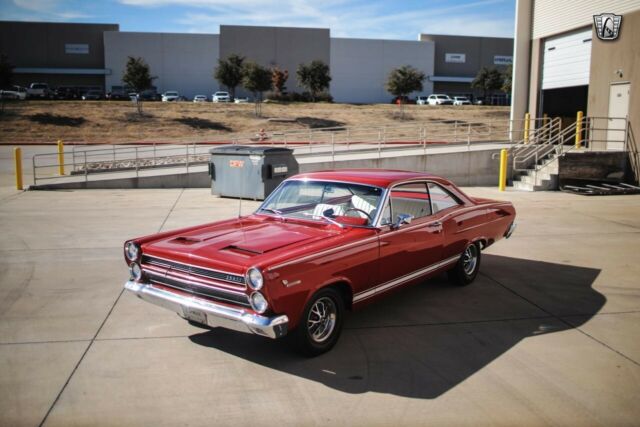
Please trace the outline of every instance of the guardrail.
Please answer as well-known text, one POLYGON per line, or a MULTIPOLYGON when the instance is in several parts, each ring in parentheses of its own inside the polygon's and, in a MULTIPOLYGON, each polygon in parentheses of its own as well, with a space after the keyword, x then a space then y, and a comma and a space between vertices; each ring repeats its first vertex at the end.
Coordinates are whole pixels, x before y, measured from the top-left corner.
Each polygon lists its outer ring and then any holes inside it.
MULTIPOLYGON (((177 166, 186 167, 187 173, 193 165, 207 163, 211 146, 220 144, 271 145, 293 148, 297 156, 318 155, 330 155, 333 159, 337 154, 364 151, 377 151, 379 156, 387 150, 426 148, 433 145, 462 144, 468 145, 485 142, 509 142, 515 131, 521 133, 524 128, 524 120, 502 120, 475 122, 456 120, 439 120, 425 123, 388 126, 340 127, 268 132, 261 131, 251 135, 223 135, 216 139, 182 144, 158 143, 139 145, 115 145, 97 148, 93 145, 80 146, 74 145, 63 157, 63 163, 57 160, 58 153, 37 154, 31 159, 35 186, 39 181, 60 178, 56 170, 61 166, 70 171, 71 175, 84 175, 86 181, 93 174, 118 171, 134 170, 137 177, 141 170, 162 166, 167 167, 177 166)), ((532 119, 534 123, 542 123, 543 119, 532 119)))

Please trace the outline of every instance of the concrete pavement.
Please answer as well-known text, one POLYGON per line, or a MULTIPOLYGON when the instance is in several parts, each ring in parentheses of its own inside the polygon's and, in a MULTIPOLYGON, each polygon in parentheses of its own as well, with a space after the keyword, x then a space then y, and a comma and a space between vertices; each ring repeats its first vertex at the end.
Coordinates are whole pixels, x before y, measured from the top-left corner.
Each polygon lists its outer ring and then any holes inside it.
MULTIPOLYGON (((193 327, 170 312, 142 302, 121 290, 127 275, 120 248, 126 238, 237 215, 237 201, 211 197, 206 189, 134 190, 92 190, 19 193, 2 186, 0 198, 0 425, 22 426, 149 425, 408 425, 583 425, 632 426, 640 420, 640 279, 640 196, 586 197, 560 193, 499 193, 491 188, 466 188, 471 195, 513 200, 518 210, 518 229, 511 239, 496 244, 483 253, 481 273, 474 285, 464 288, 452 287, 443 276, 397 293, 348 317, 341 340, 332 352, 314 359, 302 359, 280 342, 219 330, 209 331, 193 327)), ((257 203, 243 202, 247 213, 257 203)))

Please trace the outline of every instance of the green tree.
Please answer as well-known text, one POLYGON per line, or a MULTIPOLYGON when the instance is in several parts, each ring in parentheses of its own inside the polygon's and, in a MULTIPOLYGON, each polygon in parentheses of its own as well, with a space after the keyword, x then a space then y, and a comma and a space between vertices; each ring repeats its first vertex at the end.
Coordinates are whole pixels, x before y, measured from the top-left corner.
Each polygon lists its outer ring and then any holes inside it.
POLYGON ((308 64, 299 64, 297 71, 297 78, 300 85, 309 91, 312 101, 315 102, 317 94, 329 88, 329 85, 331 81, 329 66, 322 61, 318 60, 315 60, 308 64))
POLYGON ((242 83, 244 69, 243 66, 245 58, 236 54, 230 54, 227 58, 218 60, 218 65, 215 69, 214 74, 214 78, 222 85, 228 89, 232 98, 235 98, 235 93, 236 87, 242 83))
POLYGON ((398 98, 400 100, 399 105, 401 117, 404 118, 404 98, 411 93, 417 91, 419 92, 423 90, 423 82, 427 76, 422 72, 409 65, 404 65, 391 71, 388 76, 386 86, 387 91, 398 98))
POLYGON ((14 66, 9 61, 8 57, 4 54, 0 54, 0 89, 4 88, 8 88, 11 86, 13 78, 13 72, 14 66))
POLYGON ((272 68, 272 73, 271 77, 272 85, 275 91, 277 96, 281 96, 287 87, 285 85, 288 78, 289 74, 287 70, 282 70, 278 67, 272 68))
POLYGON ((255 102, 255 115, 258 117, 261 113, 261 107, 263 92, 271 89, 272 85, 272 72, 267 68, 261 66, 254 62, 247 62, 243 68, 242 86, 253 94, 255 102))
MULTIPOLYGON (((129 56, 127 62, 125 72, 123 75, 122 80, 125 84, 131 87, 135 92, 139 94, 145 90, 151 88, 153 81, 156 77, 151 75, 149 66, 142 58, 129 56)), ((138 95, 136 103, 139 115, 142 115, 142 98, 138 95)))
POLYGON ((512 65, 510 65, 504 70, 503 75, 503 83, 501 89, 504 93, 511 94, 512 90, 512 65))
POLYGON ((484 99, 486 99, 487 93, 497 90, 501 89, 503 85, 503 75, 497 69, 493 68, 482 67, 472 82, 471 85, 472 88, 482 90, 484 99))

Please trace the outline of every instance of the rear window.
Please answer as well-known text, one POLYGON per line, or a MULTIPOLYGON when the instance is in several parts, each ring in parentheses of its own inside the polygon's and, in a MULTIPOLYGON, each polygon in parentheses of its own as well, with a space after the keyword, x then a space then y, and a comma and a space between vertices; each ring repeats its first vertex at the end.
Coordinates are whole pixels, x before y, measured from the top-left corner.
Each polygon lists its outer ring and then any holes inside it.
POLYGON ((431 197, 431 201, 433 208, 433 212, 436 213, 449 208, 460 205, 461 203, 456 197, 439 185, 431 182, 428 184, 429 194, 431 197))

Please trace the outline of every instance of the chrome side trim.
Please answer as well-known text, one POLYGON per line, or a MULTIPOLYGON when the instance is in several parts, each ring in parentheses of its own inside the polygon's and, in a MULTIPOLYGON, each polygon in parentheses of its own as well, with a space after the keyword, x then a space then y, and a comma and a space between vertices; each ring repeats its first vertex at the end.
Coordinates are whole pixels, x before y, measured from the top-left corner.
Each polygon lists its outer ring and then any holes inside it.
POLYGON ((459 254, 444 260, 400 277, 367 290, 354 295, 353 300, 354 303, 359 302, 372 296, 390 289, 436 270, 447 265, 458 261, 461 255, 459 254))
POLYGON ((156 287, 151 284, 128 281, 124 286, 126 290, 131 292, 143 300, 175 312, 180 316, 188 320, 188 310, 194 310, 205 314, 206 324, 211 327, 221 327, 246 333, 250 333, 272 338, 279 338, 287 334, 289 318, 285 315, 270 317, 259 315, 245 309, 237 309, 205 300, 200 298, 182 295, 156 287))

